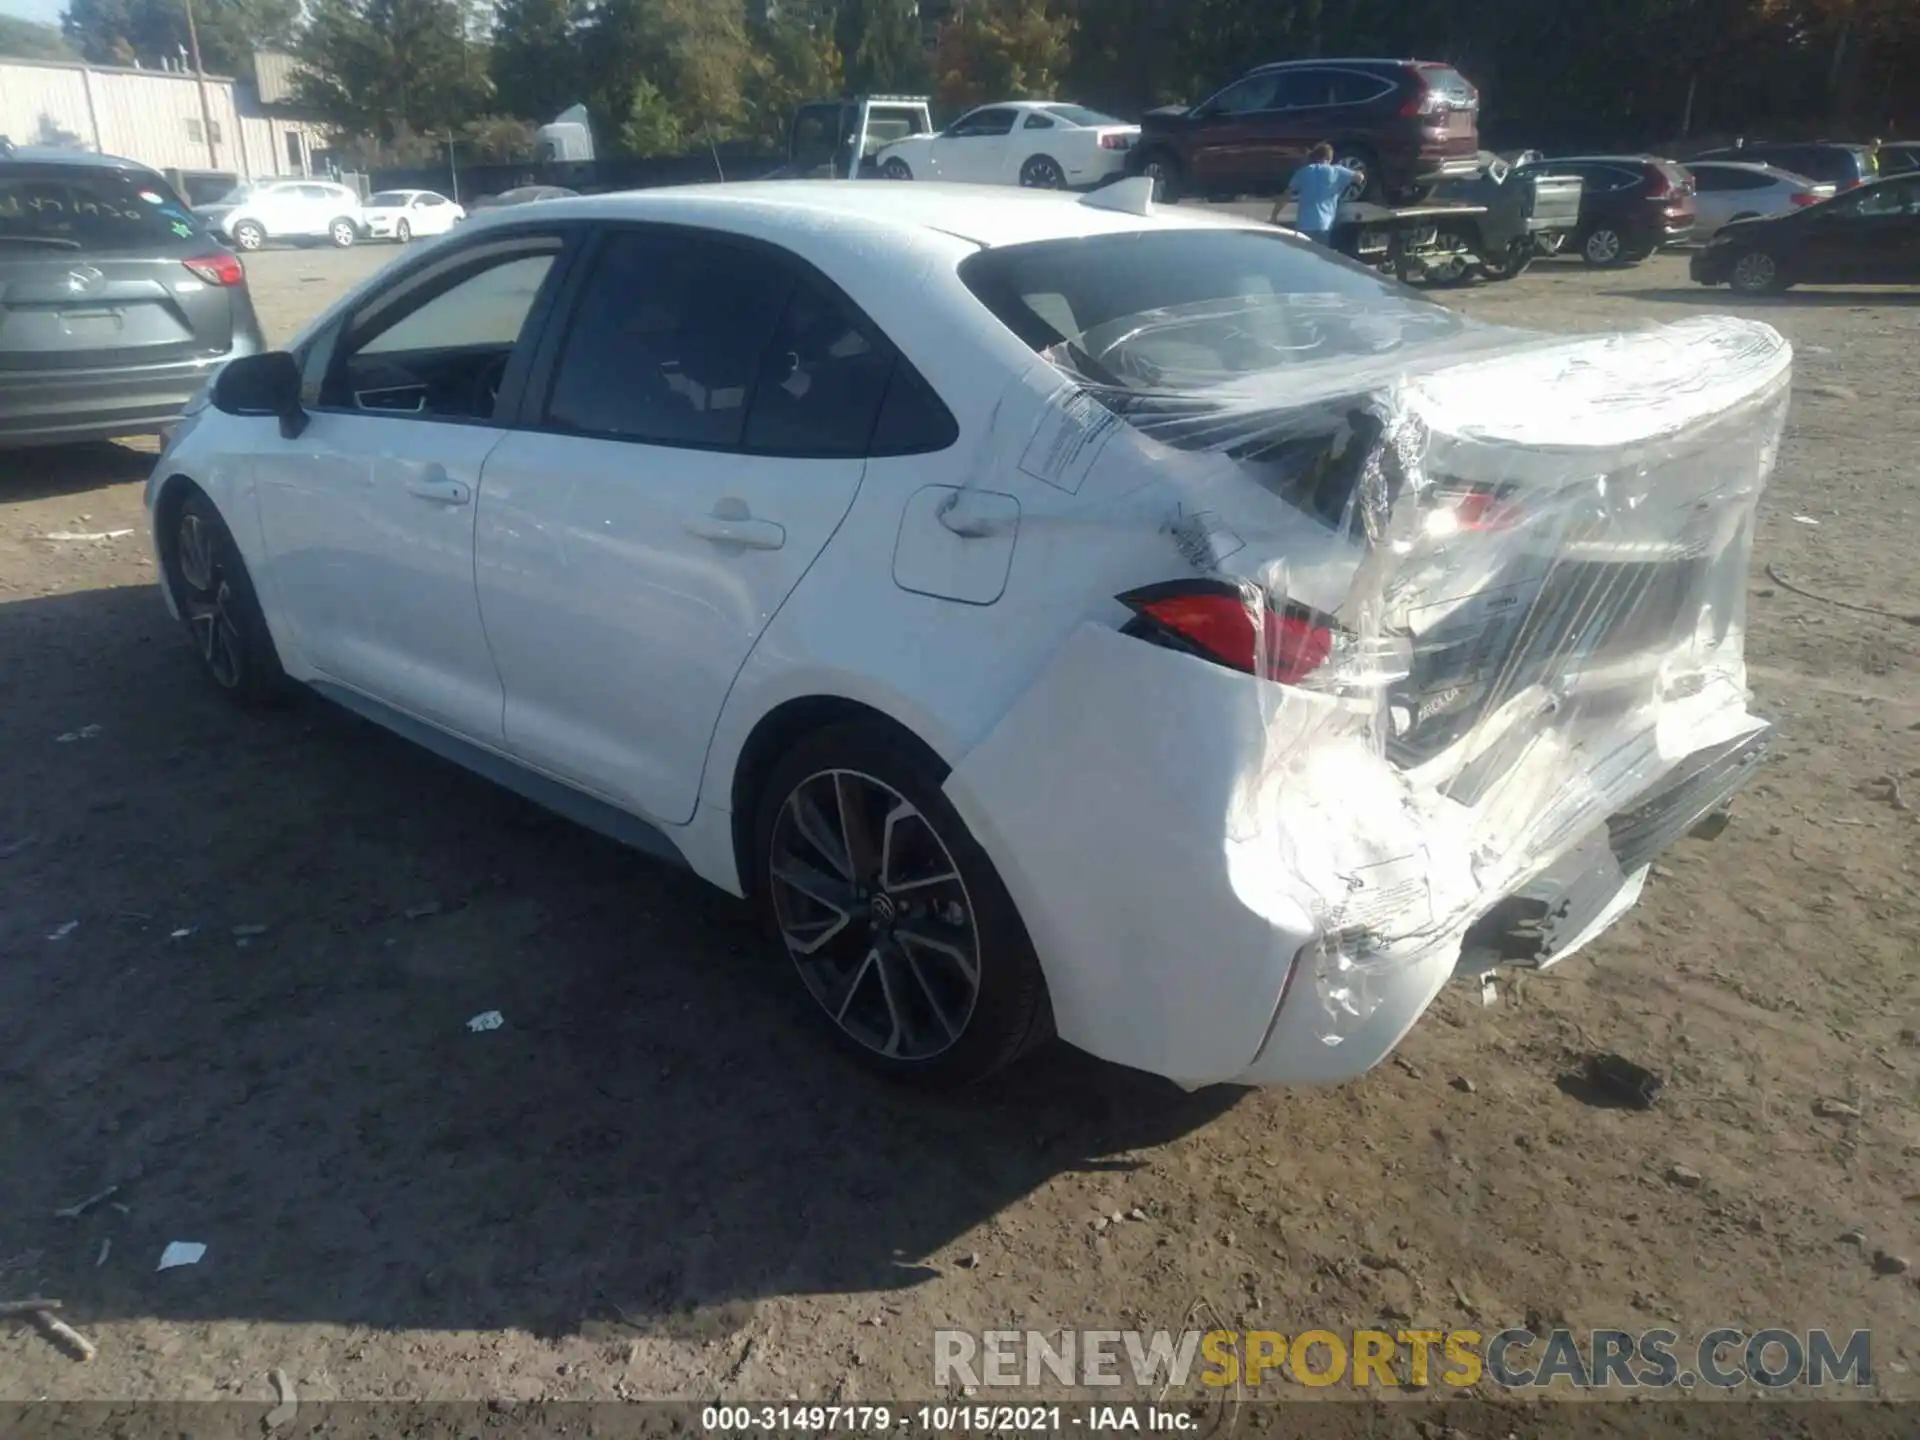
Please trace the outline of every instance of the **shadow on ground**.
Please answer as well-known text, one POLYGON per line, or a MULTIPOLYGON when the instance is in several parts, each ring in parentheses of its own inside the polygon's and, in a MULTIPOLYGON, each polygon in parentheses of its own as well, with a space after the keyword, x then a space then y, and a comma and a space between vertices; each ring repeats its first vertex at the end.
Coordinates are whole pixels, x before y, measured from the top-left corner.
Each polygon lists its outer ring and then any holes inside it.
POLYGON ((902 1288, 953 1262, 952 1241, 1062 1170, 1129 1165, 1127 1153, 1204 1125, 1235 1102, 1231 1090, 1190 1095, 1060 1049, 960 1100, 924 1097, 871 1080, 827 1047, 738 902, 566 824, 315 700, 264 715, 239 714, 201 686, 182 638, 150 589, 100 591, 0 605, 0 742, 10 774, 0 817, 0 1252, 39 1252, 39 1282, 87 1314, 567 1332, 604 1318, 683 1335, 733 1328, 757 1297, 902 1288), (179 1239, 208 1245, 198 1267, 153 1274, 162 1246, 179 1239), (112 1184, 120 1191, 76 1221, 51 1212, 112 1184), (504 1028, 470 1034, 468 1017, 499 1009, 504 1028), (94 1267, 110 1237, 115 1263, 94 1267))
POLYGON ((151 440, 125 444, 109 442, 0 451, 0 504, 52 498, 97 490, 101 485, 146 480, 158 455, 151 440))

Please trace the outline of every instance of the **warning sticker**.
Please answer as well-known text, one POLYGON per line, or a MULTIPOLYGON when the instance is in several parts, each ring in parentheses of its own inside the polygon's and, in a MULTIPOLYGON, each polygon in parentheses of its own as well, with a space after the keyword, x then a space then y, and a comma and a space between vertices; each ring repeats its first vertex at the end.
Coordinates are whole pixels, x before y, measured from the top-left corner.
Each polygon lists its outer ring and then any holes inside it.
POLYGON ((1025 474, 1070 493, 1077 493, 1108 440, 1122 421, 1088 391, 1068 384, 1052 395, 1018 465, 1025 474))
POLYGON ((1428 873, 1428 856, 1424 852, 1354 868, 1338 873, 1348 893, 1329 906, 1328 923, 1334 927, 1373 926, 1392 920, 1395 931, 1411 933, 1432 923, 1432 904, 1428 873))

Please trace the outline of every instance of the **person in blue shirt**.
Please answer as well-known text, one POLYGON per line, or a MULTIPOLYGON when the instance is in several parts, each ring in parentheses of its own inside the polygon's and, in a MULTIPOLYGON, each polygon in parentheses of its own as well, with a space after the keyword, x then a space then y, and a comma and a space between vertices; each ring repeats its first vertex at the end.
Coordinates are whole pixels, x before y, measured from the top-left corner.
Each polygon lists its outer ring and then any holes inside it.
MULTIPOLYGON (((1363 177, 1356 170, 1334 164, 1331 145, 1323 143, 1314 147, 1309 156, 1309 163, 1296 172, 1289 183, 1288 192, 1297 202, 1298 216, 1295 228, 1314 242, 1327 246, 1339 205, 1349 189, 1363 177)), ((1270 220, 1277 221, 1280 206, 1277 202, 1270 220)))

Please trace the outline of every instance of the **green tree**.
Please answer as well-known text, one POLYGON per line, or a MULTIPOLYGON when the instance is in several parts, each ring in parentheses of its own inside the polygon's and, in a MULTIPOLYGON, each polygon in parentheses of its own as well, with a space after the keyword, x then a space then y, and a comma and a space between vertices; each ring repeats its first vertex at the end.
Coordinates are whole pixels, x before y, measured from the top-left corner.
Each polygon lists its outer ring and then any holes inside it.
POLYGON ((1059 76, 1068 60, 1072 18, 1049 13, 1047 0, 960 0, 950 19, 940 29, 935 63, 937 92, 943 103, 959 108, 999 99, 1054 98, 1059 76))
POLYGON ((835 26, 835 36, 842 58, 848 93, 920 93, 930 87, 930 68, 918 16, 910 0, 842 0, 835 26))
POLYGON ((496 15, 491 44, 491 73, 499 107, 506 113, 544 123, 552 120, 563 110, 585 98, 580 29, 583 18, 578 0, 503 0, 496 15))
POLYGON ((583 27, 584 79, 589 108, 600 130, 620 137, 621 145, 634 153, 674 153, 690 144, 728 139, 744 120, 752 55, 741 0, 599 0, 583 27))
MULTIPOLYGON (((67 41, 87 60, 100 64, 158 64, 178 62, 190 56, 189 34, 183 0, 71 0, 61 22, 67 41)), ((299 0, 195 0, 195 13, 202 63, 209 73, 249 78, 252 74, 252 53, 257 49, 287 49, 296 31, 300 12, 299 0)))
POLYGON ((57 27, 9 15, 0 15, 0 56, 28 59, 48 59, 71 60, 77 57, 57 27))
POLYGON ((490 90, 482 57, 477 56, 457 0, 315 0, 296 52, 304 64, 297 81, 299 99, 341 130, 388 147, 405 144, 409 137, 441 135, 485 110, 490 90))
POLYGON ((752 28, 753 50, 743 131, 773 146, 782 148, 795 107, 808 101, 840 96, 844 83, 842 58, 832 31, 833 14, 827 6, 782 3, 771 18, 752 28))

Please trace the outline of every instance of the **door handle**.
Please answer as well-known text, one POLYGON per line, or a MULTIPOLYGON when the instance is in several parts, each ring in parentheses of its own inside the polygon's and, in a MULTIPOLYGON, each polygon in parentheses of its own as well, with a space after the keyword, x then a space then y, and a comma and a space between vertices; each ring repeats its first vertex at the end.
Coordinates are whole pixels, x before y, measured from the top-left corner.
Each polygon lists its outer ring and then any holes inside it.
POLYGON ((471 502, 471 489, 466 483, 449 477, 442 466, 433 465, 407 480, 407 492, 415 497, 448 505, 464 505, 471 502))
POLYGON ((750 549, 775 550, 782 548, 785 541, 785 527, 772 522, 743 516, 738 518, 717 514, 703 514, 687 518, 685 528, 689 534, 717 543, 735 545, 750 549))

